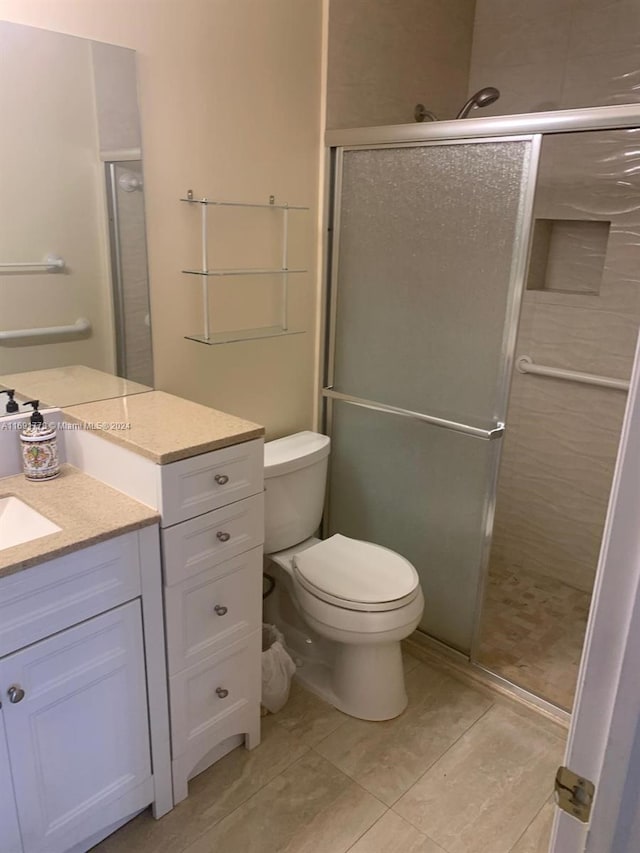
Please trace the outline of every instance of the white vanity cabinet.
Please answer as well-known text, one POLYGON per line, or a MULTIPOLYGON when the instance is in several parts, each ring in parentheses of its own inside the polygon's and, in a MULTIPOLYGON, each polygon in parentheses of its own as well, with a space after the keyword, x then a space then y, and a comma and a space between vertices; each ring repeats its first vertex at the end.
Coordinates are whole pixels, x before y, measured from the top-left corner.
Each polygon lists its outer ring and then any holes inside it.
POLYGON ((188 779, 243 741, 251 749, 260 741, 261 627, 264 523, 263 494, 263 442, 261 438, 162 466, 162 541, 171 731, 174 803, 188 795, 188 779))
POLYGON ((73 429, 64 434, 68 461, 93 477, 159 511, 161 518, 161 540, 167 664, 165 675, 169 696, 173 798, 176 804, 188 796, 188 780, 241 744, 251 750, 260 740, 262 582, 264 527, 264 429, 259 425, 162 392, 150 392, 121 400, 71 407, 64 416, 78 424, 127 421, 131 428, 102 436, 93 429, 73 429))
POLYGON ((65 851, 122 817, 126 816, 153 800, 140 603, 132 601, 0 660, 0 680, 9 762, 24 853, 55 853, 65 851))
POLYGON ((3 715, 0 713, 0 849, 5 853, 21 853, 22 845, 12 781, 3 715))
POLYGON ((171 808, 167 736, 161 737, 162 721, 150 700, 163 688, 154 671, 158 665, 145 661, 145 639, 152 640, 155 629, 148 624, 160 597, 158 535, 156 526, 128 533, 0 579, 0 853, 78 853, 89 849, 118 825, 151 803, 158 815, 171 808), (154 557, 158 595, 144 598, 147 571, 154 557))

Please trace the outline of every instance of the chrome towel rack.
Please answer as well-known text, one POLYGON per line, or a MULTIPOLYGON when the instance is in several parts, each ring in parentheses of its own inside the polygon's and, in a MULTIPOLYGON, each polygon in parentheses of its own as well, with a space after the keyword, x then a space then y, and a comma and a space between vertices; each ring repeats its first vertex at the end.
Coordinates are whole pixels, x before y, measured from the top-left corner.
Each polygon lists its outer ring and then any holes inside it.
POLYGON ((30 271, 57 272, 65 268, 65 262, 63 258, 56 255, 47 255, 43 261, 35 262, 6 262, 0 263, 0 272, 26 272, 30 271))
POLYGON ((86 318, 79 318, 72 324, 68 325, 22 329, 0 331, 0 343, 7 341, 12 341, 30 338, 60 336, 85 333, 91 331, 91 324, 86 318))
POLYGON ((628 391, 630 385, 629 381, 610 377, 535 364, 531 358, 525 355, 518 358, 516 365, 519 372, 529 374, 548 377, 590 385, 628 391))

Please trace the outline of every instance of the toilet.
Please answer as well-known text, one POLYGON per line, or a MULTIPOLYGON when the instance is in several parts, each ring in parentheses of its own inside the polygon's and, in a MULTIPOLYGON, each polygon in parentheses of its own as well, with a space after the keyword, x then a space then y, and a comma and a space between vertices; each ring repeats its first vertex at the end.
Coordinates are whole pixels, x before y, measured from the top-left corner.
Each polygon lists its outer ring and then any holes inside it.
POLYGON ((297 676, 309 689, 345 713, 358 718, 379 721, 397 717, 407 705, 400 643, 416 628, 423 613, 424 601, 417 572, 410 562, 397 553, 382 546, 336 534, 322 541, 313 536, 319 527, 323 511, 330 444, 329 437, 306 430, 265 444, 265 571, 276 579, 275 589, 265 602, 265 618, 279 627, 298 666, 297 676))

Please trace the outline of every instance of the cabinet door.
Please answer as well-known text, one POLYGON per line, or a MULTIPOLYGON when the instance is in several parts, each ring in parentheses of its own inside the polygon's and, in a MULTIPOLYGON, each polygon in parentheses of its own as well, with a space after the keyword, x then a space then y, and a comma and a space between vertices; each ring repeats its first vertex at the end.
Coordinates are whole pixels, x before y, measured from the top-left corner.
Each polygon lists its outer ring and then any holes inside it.
POLYGON ((24 853, 62 853, 107 826, 149 803, 152 798, 148 722, 140 608, 137 599, 0 660, 0 685, 10 762, 24 853))
POLYGON ((8 754, 2 713, 0 711, 0 849, 1 853, 21 853, 22 847, 17 817, 12 781, 9 766, 8 754))

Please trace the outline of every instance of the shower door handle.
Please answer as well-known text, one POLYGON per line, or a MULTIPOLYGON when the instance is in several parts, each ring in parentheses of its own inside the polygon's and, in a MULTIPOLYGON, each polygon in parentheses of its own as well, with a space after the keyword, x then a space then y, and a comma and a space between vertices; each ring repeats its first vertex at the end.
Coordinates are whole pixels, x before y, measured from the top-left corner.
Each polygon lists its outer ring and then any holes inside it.
POLYGON ((435 426, 468 435, 485 440, 494 440, 503 436, 505 428, 504 422, 497 422, 494 426, 485 429, 475 426, 385 404, 376 402, 335 391, 332 387, 326 387, 322 389, 323 398, 335 400, 366 409, 400 416, 423 422, 435 426))

